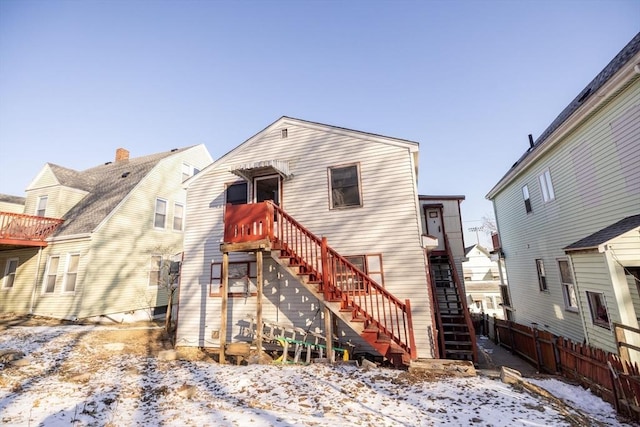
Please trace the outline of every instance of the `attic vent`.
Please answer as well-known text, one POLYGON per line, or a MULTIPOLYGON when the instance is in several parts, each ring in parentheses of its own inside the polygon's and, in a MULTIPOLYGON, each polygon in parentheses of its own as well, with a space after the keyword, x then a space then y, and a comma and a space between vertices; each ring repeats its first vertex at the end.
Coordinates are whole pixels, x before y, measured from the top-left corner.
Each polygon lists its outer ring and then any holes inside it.
POLYGON ((281 137, 282 139, 286 139, 288 136, 288 129, 286 128, 281 130, 281 137))
POLYGON ((176 148, 172 149, 171 148, 170 152, 175 152, 179 150, 176 148))
POLYGON ((578 100, 578 103, 582 103, 590 94, 591 92, 591 88, 588 88, 580 97, 578 100))
POLYGON ((124 172, 121 176, 121 178, 125 178, 129 176, 130 174, 130 172, 124 172))

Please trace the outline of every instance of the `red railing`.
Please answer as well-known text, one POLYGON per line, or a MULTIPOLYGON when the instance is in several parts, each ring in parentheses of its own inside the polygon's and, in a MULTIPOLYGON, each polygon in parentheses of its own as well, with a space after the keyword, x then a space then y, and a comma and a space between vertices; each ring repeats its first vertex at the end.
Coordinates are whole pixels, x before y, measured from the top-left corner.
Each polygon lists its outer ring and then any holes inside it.
POLYGON ((317 237, 279 207, 270 202, 242 205, 226 205, 224 243, 237 243, 257 241, 265 239, 277 244, 300 268, 300 273, 309 275, 309 280, 317 284, 326 301, 339 301, 343 310, 352 310, 353 319, 365 321, 365 325, 374 325, 414 359, 417 357, 409 300, 401 301, 376 282, 328 245, 326 239, 317 237))
POLYGON ((0 243, 5 244, 32 246, 46 246, 46 240, 64 220, 59 219, 4 212, 0 212, 0 243))
POLYGON ((470 333, 470 338, 473 354, 473 362, 478 361, 478 357, 475 332, 474 334, 473 324, 470 313, 468 309, 465 290, 463 288, 457 270, 454 257, 449 242, 448 237, 445 233, 444 239, 445 243, 445 247, 451 268, 452 277, 458 294, 458 299, 461 304, 464 317, 467 328, 470 333))

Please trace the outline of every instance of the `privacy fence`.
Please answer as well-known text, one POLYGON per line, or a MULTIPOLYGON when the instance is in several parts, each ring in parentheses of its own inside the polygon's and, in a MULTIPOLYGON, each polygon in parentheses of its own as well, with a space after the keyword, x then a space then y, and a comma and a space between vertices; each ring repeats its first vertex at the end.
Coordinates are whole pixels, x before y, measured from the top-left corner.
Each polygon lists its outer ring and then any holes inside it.
POLYGON ((590 389, 604 400, 614 405, 617 412, 634 420, 640 421, 640 371, 637 364, 633 364, 615 354, 582 344, 575 343, 570 340, 546 331, 485 315, 479 315, 475 320, 476 333, 486 335, 495 342, 521 357, 537 367, 538 371, 562 376, 590 389))

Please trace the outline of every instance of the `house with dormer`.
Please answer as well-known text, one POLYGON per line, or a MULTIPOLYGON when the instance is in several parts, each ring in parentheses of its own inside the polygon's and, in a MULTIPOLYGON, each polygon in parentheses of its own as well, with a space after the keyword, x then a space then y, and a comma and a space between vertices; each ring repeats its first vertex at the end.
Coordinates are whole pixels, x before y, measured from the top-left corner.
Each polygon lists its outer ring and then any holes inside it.
POLYGON ((230 344, 245 343, 260 352, 275 327, 293 334, 279 337, 282 342, 311 349, 318 337, 327 350, 339 345, 353 353, 373 355, 394 364, 405 364, 414 359, 439 357, 438 339, 428 276, 428 263, 417 191, 418 143, 289 117, 282 117, 238 146, 186 182, 189 213, 186 224, 180 291, 176 345, 215 348, 224 353, 230 344))
MULTIPOLYGON (((499 234, 497 250, 505 264, 509 279, 506 312, 508 319, 525 324, 533 324, 559 335, 615 353, 625 350, 624 342, 640 348, 639 320, 640 316, 639 278, 640 260, 640 34, 637 34, 572 101, 537 139, 530 138, 530 146, 490 191, 486 197, 493 202, 499 234)), ((640 352, 636 350, 636 360, 640 360, 640 352)))
POLYGON ((114 160, 83 171, 77 171, 47 162, 28 187, 24 198, 4 196, 0 200, 0 282, 0 312, 38 315, 72 320, 104 316, 118 321, 148 318, 166 309, 170 265, 180 260, 186 214, 186 195, 183 182, 213 161, 205 146, 199 145, 138 157, 129 157, 128 150, 118 149, 114 160))

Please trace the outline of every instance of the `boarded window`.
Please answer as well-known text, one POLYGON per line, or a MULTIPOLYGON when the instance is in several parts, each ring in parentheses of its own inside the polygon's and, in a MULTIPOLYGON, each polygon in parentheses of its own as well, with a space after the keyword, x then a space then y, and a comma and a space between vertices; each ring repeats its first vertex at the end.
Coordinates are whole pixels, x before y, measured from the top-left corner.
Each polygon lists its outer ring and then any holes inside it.
POLYGON ((362 206, 360 189, 359 168, 357 164, 339 167, 333 167, 329 168, 330 198, 330 204, 331 208, 341 208, 362 206))

